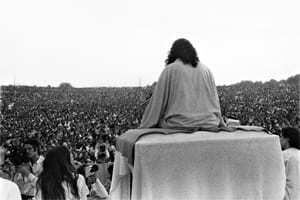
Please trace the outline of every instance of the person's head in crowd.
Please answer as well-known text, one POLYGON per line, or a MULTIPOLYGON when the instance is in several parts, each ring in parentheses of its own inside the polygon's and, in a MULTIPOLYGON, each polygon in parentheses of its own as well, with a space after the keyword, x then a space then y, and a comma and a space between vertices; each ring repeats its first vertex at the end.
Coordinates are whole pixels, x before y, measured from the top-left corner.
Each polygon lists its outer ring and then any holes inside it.
POLYGON ((0 133, 0 146, 3 147, 4 147, 4 146, 6 142, 6 136, 5 138, 4 134, 0 133))
POLYGON ((26 155, 32 162, 36 162, 34 161, 38 160, 40 154, 40 150, 39 143, 36 139, 29 139, 24 142, 24 147, 26 154, 26 155))
POLYGON ((295 148, 299 150, 300 150, 300 133, 299 129, 292 127, 285 127, 283 128, 282 128, 280 136, 281 136, 280 142, 283 150, 290 148, 295 148))
POLYGON ((274 134, 279 135, 280 135, 281 129, 279 124, 277 123, 276 123, 273 128, 273 130, 274 134))
POLYGON ((79 166, 77 170, 77 174, 78 173, 82 175, 84 175, 82 176, 86 178, 88 173, 87 170, 88 165, 86 164, 82 164, 84 165, 79 166))
POLYGON ((75 178, 76 171, 71 161, 70 151, 64 146, 57 146, 48 151, 44 160, 43 165, 43 170, 40 175, 37 182, 37 192, 41 191, 42 197, 44 200, 53 199, 65 199, 65 191, 61 183, 65 182, 70 188, 72 193, 75 197, 79 198, 79 194, 78 190, 76 176, 75 178))
POLYGON ((68 148, 68 143, 64 141, 63 143, 62 141, 62 145, 68 148))
POLYGON ((4 146, 6 142, 5 136, 1 133, 0 134, 0 166, 4 164, 5 158, 5 154, 6 150, 5 150, 4 146))
POLYGON ((192 44, 186 39, 182 38, 178 39, 173 43, 168 55, 167 59, 165 60, 165 64, 168 65, 172 63, 177 59, 179 59, 185 64, 189 64, 195 67, 198 65, 199 59, 196 51, 192 44))
POLYGON ((104 134, 100 137, 103 138, 100 140, 104 143, 106 143, 108 140, 108 134, 104 134))

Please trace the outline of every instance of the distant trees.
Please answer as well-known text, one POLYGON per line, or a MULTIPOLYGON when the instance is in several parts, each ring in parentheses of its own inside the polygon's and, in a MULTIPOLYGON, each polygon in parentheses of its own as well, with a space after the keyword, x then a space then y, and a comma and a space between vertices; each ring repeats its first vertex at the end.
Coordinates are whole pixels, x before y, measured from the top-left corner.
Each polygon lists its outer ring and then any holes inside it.
POLYGON ((289 84, 294 84, 299 86, 300 84, 300 74, 297 74, 297 75, 290 77, 285 81, 289 84))
POLYGON ((272 79, 264 83, 267 85, 271 87, 275 87, 279 84, 278 83, 275 79, 272 79))
POLYGON ((273 87, 277 86, 277 85, 282 83, 285 84, 295 85, 299 87, 300 85, 300 74, 296 74, 296 75, 290 77, 285 80, 282 80, 278 81, 274 79, 270 79, 269 81, 264 81, 266 82, 259 81, 253 82, 249 80, 244 80, 238 83, 234 84, 231 85, 233 86, 237 86, 241 85, 252 86, 253 84, 263 86, 263 85, 267 85, 273 87))
POLYGON ((60 83, 59 88, 64 89, 70 89, 74 87, 69 83, 65 82, 61 82, 63 83, 60 83))

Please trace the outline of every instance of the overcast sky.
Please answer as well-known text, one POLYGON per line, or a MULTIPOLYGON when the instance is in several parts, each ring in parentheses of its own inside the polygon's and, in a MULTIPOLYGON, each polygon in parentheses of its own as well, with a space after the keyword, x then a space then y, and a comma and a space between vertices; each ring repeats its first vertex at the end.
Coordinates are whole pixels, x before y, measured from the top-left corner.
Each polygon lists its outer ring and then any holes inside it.
POLYGON ((68 82, 77 87, 112 86, 142 86, 149 85, 156 81, 164 67, 164 61, 174 40, 182 37, 190 40, 198 52, 200 60, 210 68, 214 75, 217 85, 226 85, 236 83, 243 80, 262 81, 267 81, 271 79, 281 80, 300 73, 300 0, 253 0, 249 1, 233 0, 197 0, 193 1, 157 0, 144 1, 140 0, 101 0, 93 1, 87 0, 77 1, 55 0, 47 1, 33 0, 0 0, 0 84, 5 85, 14 83, 23 85, 52 86, 57 86, 62 82, 68 82))

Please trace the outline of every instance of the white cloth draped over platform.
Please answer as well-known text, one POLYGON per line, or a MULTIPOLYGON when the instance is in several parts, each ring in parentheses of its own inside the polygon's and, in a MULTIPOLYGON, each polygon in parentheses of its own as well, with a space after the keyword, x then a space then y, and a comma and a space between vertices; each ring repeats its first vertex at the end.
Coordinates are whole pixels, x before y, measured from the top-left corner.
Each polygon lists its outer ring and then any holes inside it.
POLYGON ((176 133, 171 135, 163 135, 157 134, 144 136, 135 144, 135 155, 134 166, 130 166, 125 158, 118 151, 115 159, 110 197, 114 200, 120 199, 124 200, 129 199, 137 200, 146 199, 161 199, 165 200, 170 199, 229 199, 270 200, 283 199, 284 195, 285 181, 284 164, 278 136, 265 134, 265 132, 245 131, 238 130, 234 132, 220 132, 216 133, 203 131, 197 132, 190 134, 176 133), (131 179, 130 172, 132 172, 132 181, 131 179))

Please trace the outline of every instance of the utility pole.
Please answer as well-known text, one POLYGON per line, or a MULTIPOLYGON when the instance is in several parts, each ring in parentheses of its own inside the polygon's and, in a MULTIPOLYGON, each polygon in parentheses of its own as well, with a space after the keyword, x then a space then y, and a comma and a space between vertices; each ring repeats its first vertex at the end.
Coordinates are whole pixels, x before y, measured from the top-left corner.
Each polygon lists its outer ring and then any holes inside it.
POLYGON ((15 101, 16 93, 16 88, 15 75, 15 71, 14 74, 14 99, 15 101))
POLYGON ((141 77, 139 77, 139 79, 138 86, 141 87, 141 77))

